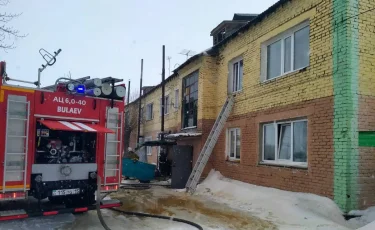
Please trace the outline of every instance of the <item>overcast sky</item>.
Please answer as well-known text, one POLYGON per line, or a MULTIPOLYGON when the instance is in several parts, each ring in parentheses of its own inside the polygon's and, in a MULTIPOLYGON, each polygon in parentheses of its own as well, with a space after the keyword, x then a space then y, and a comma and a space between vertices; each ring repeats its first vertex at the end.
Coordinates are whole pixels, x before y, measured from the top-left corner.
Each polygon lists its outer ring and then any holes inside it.
MULTIPOLYGON (((65 75, 70 71, 73 78, 88 76, 95 77, 105 77, 110 76, 120 78, 126 81, 131 80, 131 90, 139 89, 140 59, 144 59, 144 85, 157 85, 161 80, 162 45, 166 45, 166 55, 171 57, 171 72, 177 64, 181 64, 186 60, 185 56, 179 54, 183 49, 192 50, 198 53, 212 46, 211 30, 224 20, 231 20, 234 13, 261 13, 278 0, 187 0, 183 1, 173 0, 139 0, 135 1, 123 0, 32 0, 11 0, 7 6, 0 6, 1 12, 18 13, 24 13, 10 24, 29 36, 16 41, 17 48, 7 53, 0 49, 0 60, 7 61, 7 72, 10 77, 33 81, 37 81, 37 70, 44 62, 38 51, 43 48, 50 52, 62 49, 55 65, 46 69, 42 74, 42 86, 53 84, 56 79, 65 75)), ((166 60, 166 74, 168 77, 168 60, 166 60)))

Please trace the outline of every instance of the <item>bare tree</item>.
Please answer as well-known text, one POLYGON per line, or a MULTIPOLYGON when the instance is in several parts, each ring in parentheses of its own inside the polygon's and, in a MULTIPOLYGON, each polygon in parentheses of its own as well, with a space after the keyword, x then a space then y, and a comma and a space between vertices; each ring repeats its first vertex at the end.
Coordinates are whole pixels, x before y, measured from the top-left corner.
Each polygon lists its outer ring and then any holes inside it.
MULTIPOLYGON (((127 147, 129 147, 130 140, 132 135, 137 135, 138 125, 138 118, 139 112, 138 101, 134 102, 139 96, 139 93, 137 97, 135 91, 130 97, 130 99, 134 98, 133 103, 126 105, 125 120, 125 138, 124 136, 125 145, 124 143, 125 151, 127 151, 127 147)), ((142 108, 141 113, 141 125, 144 124, 145 119, 144 118, 144 111, 142 108)))
POLYGON ((132 102, 139 98, 139 90, 138 90, 131 92, 131 94, 129 98, 129 102, 132 102))
MULTIPOLYGON (((12 26, 8 24, 14 19, 19 17, 22 13, 14 13, 0 12, 0 48, 4 49, 6 51, 10 49, 14 49, 15 47, 15 42, 18 38, 22 38, 28 36, 24 34, 21 34, 19 30, 16 29, 12 26)), ((9 2, 9 0, 0 0, 0 7, 2 7, 6 6, 9 2)))

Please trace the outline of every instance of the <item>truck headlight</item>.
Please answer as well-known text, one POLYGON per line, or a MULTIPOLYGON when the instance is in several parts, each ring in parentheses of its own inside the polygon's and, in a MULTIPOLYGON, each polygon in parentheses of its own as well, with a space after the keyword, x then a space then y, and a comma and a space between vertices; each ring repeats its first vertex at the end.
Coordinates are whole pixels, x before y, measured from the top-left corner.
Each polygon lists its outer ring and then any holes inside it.
POLYGON ((42 175, 38 175, 35 177, 35 181, 38 183, 42 182, 42 175))
POLYGON ((89 175, 91 179, 96 179, 97 177, 97 176, 96 172, 91 172, 89 175))
POLYGON ((75 87, 76 86, 72 83, 68 83, 66 86, 68 90, 72 92, 73 90, 74 92, 75 87))

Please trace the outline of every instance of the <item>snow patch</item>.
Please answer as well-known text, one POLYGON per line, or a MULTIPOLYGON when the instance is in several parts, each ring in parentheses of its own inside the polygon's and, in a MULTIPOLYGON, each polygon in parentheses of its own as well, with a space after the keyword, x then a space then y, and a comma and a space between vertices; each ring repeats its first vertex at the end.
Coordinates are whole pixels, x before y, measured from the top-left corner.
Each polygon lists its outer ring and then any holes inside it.
POLYGON ((183 133, 179 133, 169 134, 164 137, 167 138, 172 138, 187 137, 193 137, 200 136, 203 134, 201 133, 197 133, 181 132, 183 133))
POLYGON ((372 222, 365 226, 361 228, 356 229, 358 230, 374 230, 375 228, 375 221, 372 222))
MULTIPOLYGON (((357 228, 360 227, 364 226, 363 229, 366 229, 365 227, 366 227, 370 226, 369 230, 370 229, 375 229, 375 222, 374 224, 375 218, 375 206, 373 207, 371 207, 365 210, 354 210, 349 212, 348 214, 351 215, 358 216, 360 217, 354 218, 349 220, 349 222, 352 226, 357 228), (372 228, 371 227, 372 225, 374 227, 372 228)), ((360 228, 361 230, 362 230, 362 228, 360 228)))
POLYGON ((282 227, 287 227, 284 229, 290 229, 297 225, 315 229, 348 229, 348 224, 345 220, 339 207, 330 199, 312 194, 290 192, 277 189, 263 187, 249 184, 223 177, 219 172, 212 169, 205 181, 197 187, 196 194, 204 196, 217 202, 222 202, 234 208, 249 212, 263 219, 270 220, 282 227))
POLYGON ((365 226, 358 229, 356 230, 374 230, 375 228, 375 221, 371 222, 370 224, 366 225, 365 226))

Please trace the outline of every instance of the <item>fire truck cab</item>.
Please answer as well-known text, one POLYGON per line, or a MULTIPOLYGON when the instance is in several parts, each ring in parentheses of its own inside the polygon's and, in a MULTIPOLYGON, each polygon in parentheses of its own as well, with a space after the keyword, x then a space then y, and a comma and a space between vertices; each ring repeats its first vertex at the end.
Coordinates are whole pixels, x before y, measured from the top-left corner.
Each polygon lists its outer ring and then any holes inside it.
MULTIPOLYGON (((118 190, 121 179, 121 158, 123 151, 124 105, 125 85, 114 85, 122 81, 111 77, 92 80, 88 79, 67 81, 62 83, 57 81, 55 85, 41 89, 16 86, 7 84, 8 77, 5 70, 5 62, 0 62, 0 152, 0 202, 7 201, 34 199, 38 201, 41 215, 62 213, 53 204, 59 205, 64 204, 71 212, 84 211, 95 208, 95 192, 97 188, 97 177, 101 177, 101 192, 109 192, 118 190), (48 198, 48 209, 42 207, 48 198)), ((10 210, 0 210, 0 221, 15 218, 24 218, 32 215, 27 209, 17 210, 17 215, 6 215, 10 210)), ((121 205, 119 201, 113 201, 106 204, 103 200, 102 208, 115 207, 121 205)))

